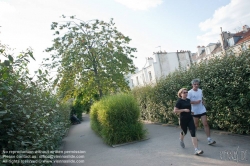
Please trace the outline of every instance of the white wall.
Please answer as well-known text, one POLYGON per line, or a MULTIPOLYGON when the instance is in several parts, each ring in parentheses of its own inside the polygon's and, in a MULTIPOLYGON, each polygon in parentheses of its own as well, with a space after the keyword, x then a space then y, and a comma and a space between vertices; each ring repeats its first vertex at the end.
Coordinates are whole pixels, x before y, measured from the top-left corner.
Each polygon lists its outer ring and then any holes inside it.
POLYGON ((179 64, 177 54, 174 52, 169 52, 171 53, 161 54, 160 55, 160 59, 159 63, 161 67, 161 76, 166 76, 171 72, 178 68, 179 64))
POLYGON ((156 64, 154 61, 152 64, 146 67, 134 74, 130 76, 129 83, 129 85, 131 89, 137 86, 144 86, 148 84, 152 84, 156 83, 156 79, 155 70, 156 64), (152 79, 150 81, 150 78, 149 71, 151 74, 152 79), (137 83, 137 79, 138 77, 138 81, 137 83), (133 86, 132 84, 133 81, 133 86))
POLYGON ((157 53, 154 54, 155 58, 154 58, 156 61, 152 63, 148 63, 151 64, 134 74, 130 76, 129 82, 130 81, 129 85, 131 89, 137 86, 144 86, 148 84, 154 84, 159 79, 166 76, 172 72, 179 69, 179 67, 184 68, 186 68, 191 65, 189 53, 191 54, 190 52, 186 51, 185 52, 181 52, 157 53), (151 72, 152 80, 150 80, 149 76, 149 72, 151 72), (137 83, 137 79, 138 77, 138 81, 137 83), (133 81, 133 86, 132 84, 133 81))
POLYGON ((184 52, 178 52, 179 57, 180 61, 180 66, 181 68, 185 68, 186 70, 186 68, 191 66, 191 61, 193 61, 189 58, 191 58, 191 52, 186 52, 188 51, 184 52))
POLYGON ((158 54, 154 54, 156 62, 155 64, 154 71, 155 69, 154 73, 155 71, 155 76, 156 78, 160 78, 162 74, 161 71, 161 64, 159 64, 160 59, 160 55, 158 54))

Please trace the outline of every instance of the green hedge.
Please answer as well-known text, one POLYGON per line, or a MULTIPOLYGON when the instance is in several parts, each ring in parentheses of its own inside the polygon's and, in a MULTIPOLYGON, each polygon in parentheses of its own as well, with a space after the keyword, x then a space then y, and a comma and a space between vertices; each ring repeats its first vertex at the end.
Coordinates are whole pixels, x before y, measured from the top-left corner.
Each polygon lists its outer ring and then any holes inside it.
POLYGON ((210 126, 215 129, 221 129, 235 133, 246 134, 244 133, 250 134, 250 119, 249 121, 250 113, 250 52, 248 49, 239 56, 231 56, 212 59, 207 62, 203 62, 192 66, 189 70, 182 70, 176 71, 164 78, 158 81, 154 87, 148 87, 136 88, 132 90, 132 94, 136 97, 140 105, 141 113, 143 119, 153 121, 178 124, 178 117, 173 112, 173 108, 177 99, 177 93, 180 88, 184 87, 191 89, 191 80, 198 77, 201 81, 201 86, 199 87, 203 90, 204 98, 206 102, 207 113, 210 126))
MULTIPOLYGON (((16 58, 7 53, 8 48, 0 44, 0 52, 1 58, 6 59, 2 62, 0 62, 0 152, 4 151, 39 151, 56 150, 60 144, 62 139, 70 125, 69 116, 71 103, 61 103, 56 96, 51 93, 53 89, 49 89, 50 85, 47 78, 48 72, 39 70, 36 76, 38 78, 31 77, 28 71, 27 66, 30 60, 29 59, 31 56, 33 59, 32 51, 28 50, 22 53, 16 58)), ((52 164, 43 164, 47 166, 52 164)), ((9 163, 8 165, 13 165, 9 163)))
POLYGON ((139 140, 143 139, 145 136, 146 130, 143 129, 143 124, 139 121, 140 113, 139 109, 138 104, 132 95, 126 94, 116 94, 118 95, 108 96, 103 98, 99 101, 94 103, 91 108, 90 115, 91 121, 91 125, 92 129, 98 133, 104 140, 107 144, 112 145, 117 144, 139 140))

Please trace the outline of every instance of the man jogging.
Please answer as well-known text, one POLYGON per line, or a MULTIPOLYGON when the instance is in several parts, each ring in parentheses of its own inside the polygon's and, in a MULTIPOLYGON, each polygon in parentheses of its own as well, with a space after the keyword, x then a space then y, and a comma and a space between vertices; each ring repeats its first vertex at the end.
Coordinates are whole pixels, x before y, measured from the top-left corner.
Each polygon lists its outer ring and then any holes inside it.
POLYGON ((200 82, 199 79, 195 79, 191 81, 192 85, 192 89, 188 91, 188 95, 187 98, 189 98, 191 102, 191 110, 193 113, 193 117, 196 129, 198 128, 199 120, 200 118, 202 122, 204 127, 205 132, 207 136, 208 145, 211 145, 216 143, 215 141, 210 138, 210 130, 209 126, 207 122, 206 109, 204 105, 203 96, 202 90, 199 87, 200 82))

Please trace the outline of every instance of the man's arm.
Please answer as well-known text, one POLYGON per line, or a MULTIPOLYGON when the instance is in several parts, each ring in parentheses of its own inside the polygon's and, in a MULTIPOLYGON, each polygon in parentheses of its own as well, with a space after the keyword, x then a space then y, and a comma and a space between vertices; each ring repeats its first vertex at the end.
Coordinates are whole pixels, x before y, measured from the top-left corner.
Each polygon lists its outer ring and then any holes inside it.
POLYGON ((200 100, 196 101, 192 101, 189 103, 194 104, 198 104, 202 101, 200 100))
POLYGON ((192 91, 191 90, 189 91, 188 92, 187 98, 190 99, 190 103, 193 104, 198 104, 202 101, 200 100, 196 101, 192 101, 192 96, 191 98, 192 94, 191 96, 192 91))

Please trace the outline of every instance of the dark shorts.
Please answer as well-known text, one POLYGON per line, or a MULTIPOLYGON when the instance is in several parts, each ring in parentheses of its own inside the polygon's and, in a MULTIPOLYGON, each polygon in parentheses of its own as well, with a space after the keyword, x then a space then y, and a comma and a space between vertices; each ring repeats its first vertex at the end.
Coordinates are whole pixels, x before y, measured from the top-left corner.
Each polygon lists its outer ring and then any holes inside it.
POLYGON ((205 112, 201 114, 191 115, 196 118, 200 118, 205 115, 206 115, 206 112, 205 112))
POLYGON ((195 137, 195 126, 193 118, 190 116, 190 118, 180 118, 180 125, 182 130, 181 134, 184 135, 188 134, 187 133, 187 129, 189 129, 191 136, 191 137, 195 137))

